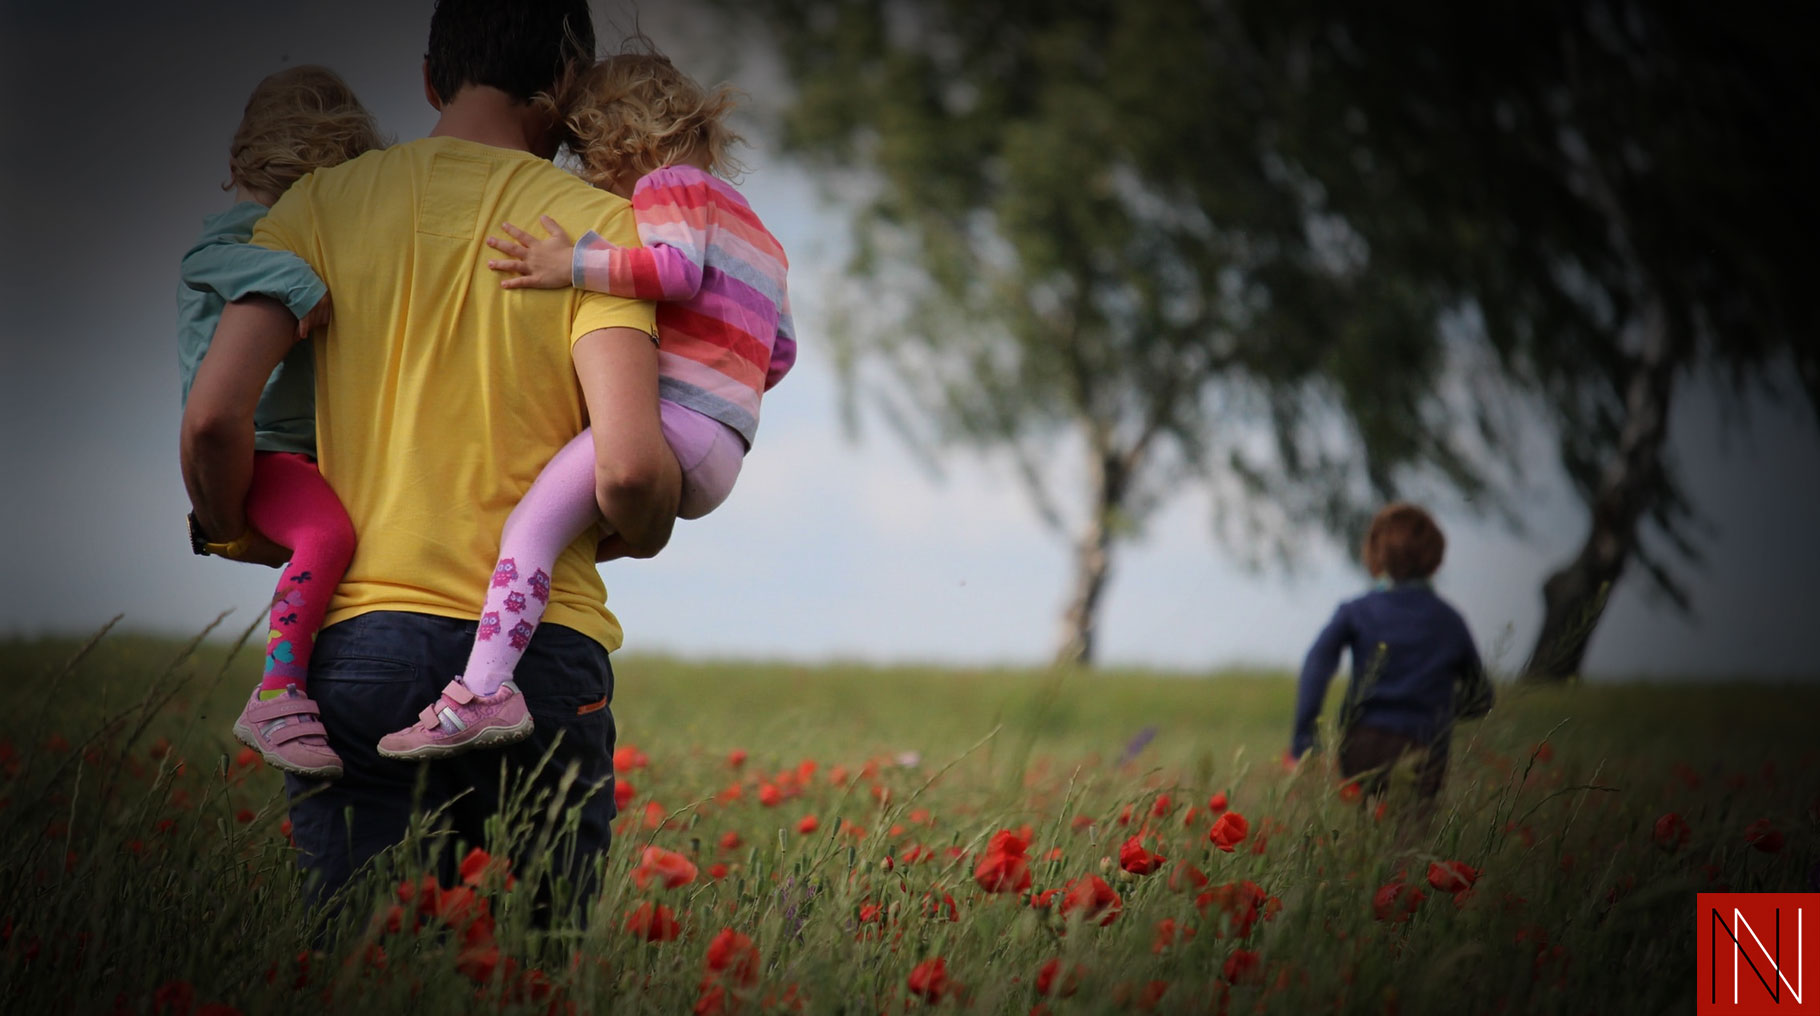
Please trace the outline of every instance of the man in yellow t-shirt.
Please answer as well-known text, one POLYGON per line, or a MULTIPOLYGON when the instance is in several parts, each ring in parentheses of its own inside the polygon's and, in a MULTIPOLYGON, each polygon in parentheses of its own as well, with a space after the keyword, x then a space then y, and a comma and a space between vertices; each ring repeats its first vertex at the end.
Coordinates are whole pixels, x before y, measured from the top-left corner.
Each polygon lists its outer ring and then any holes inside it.
MULTIPOLYGON (((441 0, 432 16, 425 93, 441 116, 431 135, 310 175, 295 184, 257 228, 252 242, 300 255, 327 284, 336 312, 316 347, 319 466, 353 521, 358 546, 318 638, 309 676, 312 696, 345 775, 321 787, 289 774, 293 833, 318 900, 335 891, 372 856, 403 838, 421 774, 427 781, 419 808, 445 807, 453 836, 438 863, 452 866, 454 841, 482 844, 485 821, 505 804, 499 768, 557 793, 568 767, 580 824, 552 871, 584 887, 607 847, 613 814, 610 652, 622 639, 595 565, 595 536, 578 538, 555 563, 547 612, 516 673, 537 730, 519 744, 420 765, 382 758, 374 749, 381 736, 408 724, 464 664, 506 517, 552 455, 591 422, 595 437, 597 506, 627 552, 648 557, 666 544, 676 509, 677 465, 659 431, 652 305, 579 290, 503 290, 485 264, 487 230, 503 221, 534 221, 544 213, 577 232, 592 228, 619 244, 637 244, 630 206, 552 166, 554 124, 529 101, 567 66, 590 59, 594 36, 584 0, 505 5, 493 0, 441 0)), ((251 412, 261 385, 295 337, 295 320, 276 302, 252 300, 228 306, 192 388, 184 419, 182 462, 198 525, 211 541, 230 542, 247 534, 243 505, 251 462, 251 412)))

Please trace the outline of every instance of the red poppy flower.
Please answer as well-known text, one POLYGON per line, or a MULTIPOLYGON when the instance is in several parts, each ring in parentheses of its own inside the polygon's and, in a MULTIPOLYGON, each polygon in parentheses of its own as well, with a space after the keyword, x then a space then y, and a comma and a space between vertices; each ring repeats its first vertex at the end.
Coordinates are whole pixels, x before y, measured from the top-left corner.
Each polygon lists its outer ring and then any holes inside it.
POLYGON ((1745 831, 1745 841, 1761 852, 1774 854, 1781 851, 1785 843, 1785 835, 1773 825, 1769 819, 1763 818, 1750 824, 1745 831))
POLYGON ((1141 836, 1134 836, 1127 839, 1121 846, 1119 852, 1119 861, 1122 869, 1136 875, 1148 875, 1156 871, 1166 860, 1164 856, 1147 850, 1143 845, 1141 836))
POLYGON ((733 830, 729 830, 722 835, 719 842, 720 849, 727 851, 737 850, 741 846, 743 841, 739 833, 733 830))
POLYGON ((911 971, 907 979, 907 984, 911 993, 930 1003, 937 1003, 957 986, 951 982, 943 958, 938 956, 919 963, 911 971))
POLYGON ((194 1006, 194 987, 185 981, 170 981, 158 987, 153 993, 154 1011, 161 1014, 168 1013, 178 1016, 187 1016, 194 1006))
POLYGON ((1152 812, 1153 817, 1166 817, 1172 810, 1172 798, 1167 794, 1159 794, 1153 803, 1152 812))
POLYGON ((675 940, 681 933, 681 927, 672 909, 665 905, 656 905, 645 901, 629 913, 626 922, 626 931, 652 942, 675 940))
POLYGON ((924 912, 926 916, 939 919, 945 915, 947 920, 951 922, 958 922, 959 918, 957 905, 952 895, 946 892, 942 892, 939 900, 933 892, 924 895, 924 912))
POLYGON ((799 834, 806 835, 813 833, 819 828, 819 820, 816 815, 811 814, 803 817, 797 824, 797 830, 799 834))
POLYGON ((636 789, 632 783, 622 778, 615 778, 614 799, 616 811, 623 811, 632 801, 636 794, 636 789))
POLYGON ((1338 795, 1341 801, 1348 804, 1355 803, 1360 799, 1363 793, 1362 785, 1356 780, 1351 780, 1343 784, 1338 791, 1338 795))
POLYGON ((1007 829, 995 833, 975 869, 974 878, 981 888, 990 893, 1003 893, 1022 892, 1030 887, 1032 878, 1026 853, 1028 842, 1007 829))
POLYGON ((1458 861, 1450 861, 1443 863, 1430 863, 1427 874, 1427 880, 1432 887, 1441 892, 1448 893, 1457 893, 1470 888, 1481 874, 1479 870, 1458 861))
POLYGON ((1233 852, 1237 844, 1245 839, 1249 831, 1249 824, 1243 816, 1236 812, 1228 811, 1219 818, 1210 829, 1207 839, 1226 852, 1233 852))
POLYGON ((759 802, 766 807, 775 807, 783 801, 783 795, 775 784, 767 782, 760 785, 758 792, 759 802))
POLYGON ((1691 828, 1684 818, 1677 813, 1670 812, 1662 815, 1656 820, 1653 830, 1653 839, 1659 847, 1672 852, 1687 844, 1691 836, 1691 828))
POLYGON ((263 758, 258 752, 251 748, 243 747, 236 756, 235 764, 241 768, 256 768, 263 765, 263 758))
POLYGON ((710 865, 708 869, 708 875, 715 880, 719 880, 724 879, 730 870, 726 864, 718 862, 710 865))
POLYGON ((1169 889, 1176 891, 1192 888, 1198 889, 1208 884, 1209 880, 1208 876, 1193 865, 1184 861, 1179 861, 1171 869, 1167 883, 1169 889))
POLYGON ((1083 920, 1096 920, 1102 926, 1110 925, 1117 919, 1122 910, 1122 898, 1098 874, 1089 874, 1065 884, 1060 913, 1065 916, 1078 913, 1083 920))
POLYGON ((659 880, 665 888, 676 888, 694 881, 699 874, 695 864, 682 855, 662 848, 652 846, 644 848, 640 863, 632 872, 632 877, 638 888, 643 889, 653 880, 659 880))
POLYGON ((1059 958, 1052 958, 1040 968, 1035 983, 1036 990, 1040 995, 1062 997, 1072 996, 1079 987, 1079 983, 1086 971, 1082 965, 1074 964, 1064 972, 1059 958))
POLYGON ((457 958, 456 969, 476 983, 483 984, 491 980, 498 968, 501 960, 501 953, 496 944, 489 942, 461 950, 457 958))
POLYGON ((515 886, 517 880, 510 873, 510 861, 504 858, 495 860, 484 848, 474 847, 463 859, 459 868, 459 873, 462 883, 469 886, 478 886, 485 882, 496 879, 503 875, 505 887, 509 890, 515 886))
POLYGON ((1377 920, 1395 924, 1407 922, 1427 895, 1401 881, 1385 884, 1374 894, 1373 901, 1374 916, 1377 920))
POLYGON ((645 767, 649 762, 648 757, 641 751, 632 745, 623 745, 616 749, 613 758, 613 765, 615 772, 628 772, 645 767))
POLYGON ((748 756, 746 751, 742 749, 735 749, 730 751, 727 757, 728 765, 732 768, 737 769, 743 766, 746 761, 748 756))
POLYGON ((1157 923, 1153 943, 1152 952, 1161 953, 1178 939, 1185 940, 1195 935, 1195 930, 1192 926, 1179 925, 1173 918, 1164 918, 1157 923))
POLYGON ((1207 804, 1208 811, 1216 815, 1225 812, 1229 806, 1228 796, 1225 790, 1212 795, 1207 804))
POLYGON ((750 987, 758 982, 760 957, 756 946, 751 938, 730 928, 723 928, 710 943, 706 956, 706 966, 709 971, 726 976, 741 987, 750 987))
POLYGON ((1195 902, 1198 911, 1204 912, 1209 905, 1217 907, 1234 937, 1241 938, 1247 936, 1259 918, 1272 916, 1281 905, 1275 898, 1268 895, 1255 882, 1245 880, 1240 882, 1224 884, 1198 895, 1195 902))
POLYGON ((698 998, 692 1009, 694 1016, 725 1016, 730 1012, 727 992, 725 986, 710 978, 705 978, 700 986, 698 998))
POLYGON ((1260 956, 1255 950, 1235 950, 1222 965, 1222 979, 1231 984, 1243 982, 1255 982, 1261 980, 1263 971, 1260 956))

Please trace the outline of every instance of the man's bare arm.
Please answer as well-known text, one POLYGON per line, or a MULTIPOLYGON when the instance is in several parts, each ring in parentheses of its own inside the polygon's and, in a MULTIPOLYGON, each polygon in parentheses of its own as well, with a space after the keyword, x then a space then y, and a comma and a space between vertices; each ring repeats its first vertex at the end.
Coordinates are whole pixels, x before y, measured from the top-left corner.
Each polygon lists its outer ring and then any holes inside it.
POLYGON ((577 339, 572 351, 574 366, 588 406, 595 450, 596 499, 600 512, 634 557, 652 557, 667 544, 675 520, 680 488, 680 468, 660 429, 657 402, 657 352, 649 335, 632 327, 598 329, 577 339))
POLYGON ((253 469, 254 414, 265 383, 297 339, 297 320, 282 304, 268 298, 254 297, 226 305, 213 339, 193 381, 183 417, 180 441, 182 472, 197 520, 211 541, 230 542, 245 534, 247 526, 244 507, 253 469))

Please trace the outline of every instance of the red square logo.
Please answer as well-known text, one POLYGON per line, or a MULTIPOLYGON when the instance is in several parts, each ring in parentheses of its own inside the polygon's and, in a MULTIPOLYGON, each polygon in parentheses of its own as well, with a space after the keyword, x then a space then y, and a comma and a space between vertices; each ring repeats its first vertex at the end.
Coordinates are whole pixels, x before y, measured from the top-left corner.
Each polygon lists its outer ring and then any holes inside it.
POLYGON ((1796 1016, 1800 1014, 1820 1014, 1820 893, 1701 893, 1697 895, 1697 1016, 1796 1016), (1814 968, 1815 978, 1806 978, 1808 968, 1814 968))

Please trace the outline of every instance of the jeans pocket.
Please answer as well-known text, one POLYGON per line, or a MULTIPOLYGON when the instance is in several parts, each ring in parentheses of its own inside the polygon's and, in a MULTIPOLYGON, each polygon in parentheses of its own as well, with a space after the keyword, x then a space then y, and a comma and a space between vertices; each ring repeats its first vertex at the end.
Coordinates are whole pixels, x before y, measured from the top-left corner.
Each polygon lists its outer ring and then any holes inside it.
POLYGON ((430 701, 420 689, 418 668, 406 661, 376 657, 339 656, 324 660, 312 668, 309 691, 321 711, 322 719, 332 738, 369 745, 377 743, 378 739, 410 724, 430 701))

